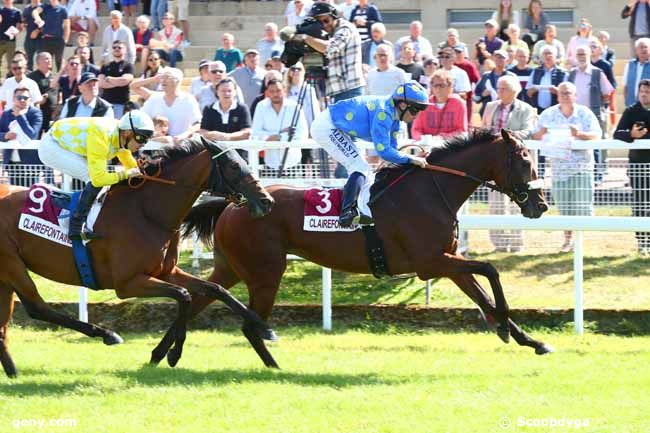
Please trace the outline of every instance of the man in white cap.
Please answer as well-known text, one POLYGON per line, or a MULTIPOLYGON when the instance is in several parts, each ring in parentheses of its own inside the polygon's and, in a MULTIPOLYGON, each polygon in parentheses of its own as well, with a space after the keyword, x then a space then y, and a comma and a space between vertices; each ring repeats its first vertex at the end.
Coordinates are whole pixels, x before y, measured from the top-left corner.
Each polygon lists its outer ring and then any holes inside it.
MULTIPOLYGON (((183 79, 183 74, 181 70, 174 68, 167 68, 165 72, 149 79, 160 83, 163 90, 162 92, 154 92, 143 87, 146 91, 151 93, 143 106, 142 110, 152 118, 159 116, 163 116, 169 119, 169 127, 168 134, 178 141, 187 138, 199 129, 199 125, 201 118, 201 114, 198 103, 192 95, 179 89, 183 79)), ((147 86, 146 79, 138 83, 143 86, 147 86)))

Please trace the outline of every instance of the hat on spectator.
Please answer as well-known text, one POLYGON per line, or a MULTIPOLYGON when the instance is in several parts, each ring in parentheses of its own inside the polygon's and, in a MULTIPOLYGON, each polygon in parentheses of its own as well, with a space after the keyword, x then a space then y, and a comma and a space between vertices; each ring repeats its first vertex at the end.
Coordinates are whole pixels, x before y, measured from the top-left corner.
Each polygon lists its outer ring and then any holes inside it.
POLYGON ((210 62, 210 61, 206 59, 201 59, 198 65, 198 68, 199 70, 205 67, 209 66, 210 62))
POLYGON ((276 59, 280 59, 281 57, 281 52, 278 50, 273 50, 271 54, 270 58, 275 60, 276 59))
POLYGON ((459 52, 464 52, 466 49, 466 44, 461 42, 457 44, 453 47, 454 51, 459 52))
POLYGON ((83 72, 79 80, 79 85, 81 85, 87 82, 92 81, 98 81, 97 77, 94 73, 90 72, 83 72))
POLYGON ((424 57, 423 64, 424 66, 428 66, 432 64, 438 65, 439 63, 439 61, 437 57, 426 57, 425 59, 424 57))
POLYGON ((255 49, 252 48, 248 48, 250 49, 247 49, 244 55, 245 56, 249 55, 250 54, 259 55, 259 51, 255 49))
POLYGON ((493 56, 498 56, 496 55, 503 57, 501 58, 507 59, 508 57, 508 53, 504 50, 500 49, 493 52, 493 56))
POLYGON ((170 75, 179 82, 183 80, 184 75, 181 69, 171 67, 167 67, 162 74, 166 74, 170 75))
POLYGON ((489 19, 484 22, 485 27, 486 26, 489 26, 498 28, 499 26, 496 20, 494 19, 489 19))

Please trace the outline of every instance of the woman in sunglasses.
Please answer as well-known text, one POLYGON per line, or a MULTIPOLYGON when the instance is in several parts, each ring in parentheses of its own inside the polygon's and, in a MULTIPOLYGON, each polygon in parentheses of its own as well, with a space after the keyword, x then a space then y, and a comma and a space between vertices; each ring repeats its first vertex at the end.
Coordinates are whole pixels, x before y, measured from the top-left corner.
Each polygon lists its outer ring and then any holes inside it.
POLYGON ((44 164, 87 183, 80 196, 78 205, 71 217, 69 228, 69 236, 70 240, 81 239, 91 239, 95 237, 92 232, 82 232, 82 227, 93 203, 102 187, 112 185, 132 177, 142 176, 137 164, 132 154, 142 148, 154 133, 154 125, 152 120, 144 111, 134 110, 123 115, 119 121, 111 118, 68 118, 57 121, 43 137, 39 149, 39 157, 44 164), (117 157, 126 170, 112 173, 107 170, 107 162, 115 157, 117 157))
POLYGON ((426 167, 426 160, 421 157, 406 154, 397 150, 397 139, 400 129, 400 121, 411 123, 419 113, 430 105, 426 90, 413 80, 398 86, 390 96, 361 96, 340 101, 332 105, 316 117, 311 128, 312 137, 338 162, 344 165, 350 175, 344 187, 339 225, 343 227, 350 227, 358 220, 357 198, 369 171, 369 166, 354 142, 355 138, 374 143, 375 152, 384 160, 394 164, 413 164, 420 167, 426 167))

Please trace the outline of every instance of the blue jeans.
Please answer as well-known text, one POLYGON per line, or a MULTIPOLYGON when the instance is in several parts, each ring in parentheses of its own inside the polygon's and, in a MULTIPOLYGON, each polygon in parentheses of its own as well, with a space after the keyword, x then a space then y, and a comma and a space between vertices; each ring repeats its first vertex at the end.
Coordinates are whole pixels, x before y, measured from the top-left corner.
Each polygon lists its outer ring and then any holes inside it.
POLYGON ((175 67, 177 62, 183 61, 183 56, 179 50, 174 49, 167 51, 160 49, 155 50, 160 56, 163 59, 172 67, 175 67))
POLYGON ((151 4, 150 6, 151 12, 151 16, 152 24, 154 29, 159 30, 162 28, 162 17, 167 10, 167 0, 151 0, 151 4))

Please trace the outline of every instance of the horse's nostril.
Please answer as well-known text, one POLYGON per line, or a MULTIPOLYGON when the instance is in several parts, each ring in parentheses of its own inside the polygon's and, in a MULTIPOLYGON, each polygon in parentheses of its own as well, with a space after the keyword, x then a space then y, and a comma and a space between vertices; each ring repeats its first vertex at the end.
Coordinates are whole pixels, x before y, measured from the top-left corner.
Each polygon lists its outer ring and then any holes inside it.
POLYGON ((539 210, 543 212, 546 212, 548 209, 548 205, 544 202, 540 202, 538 206, 539 210))

